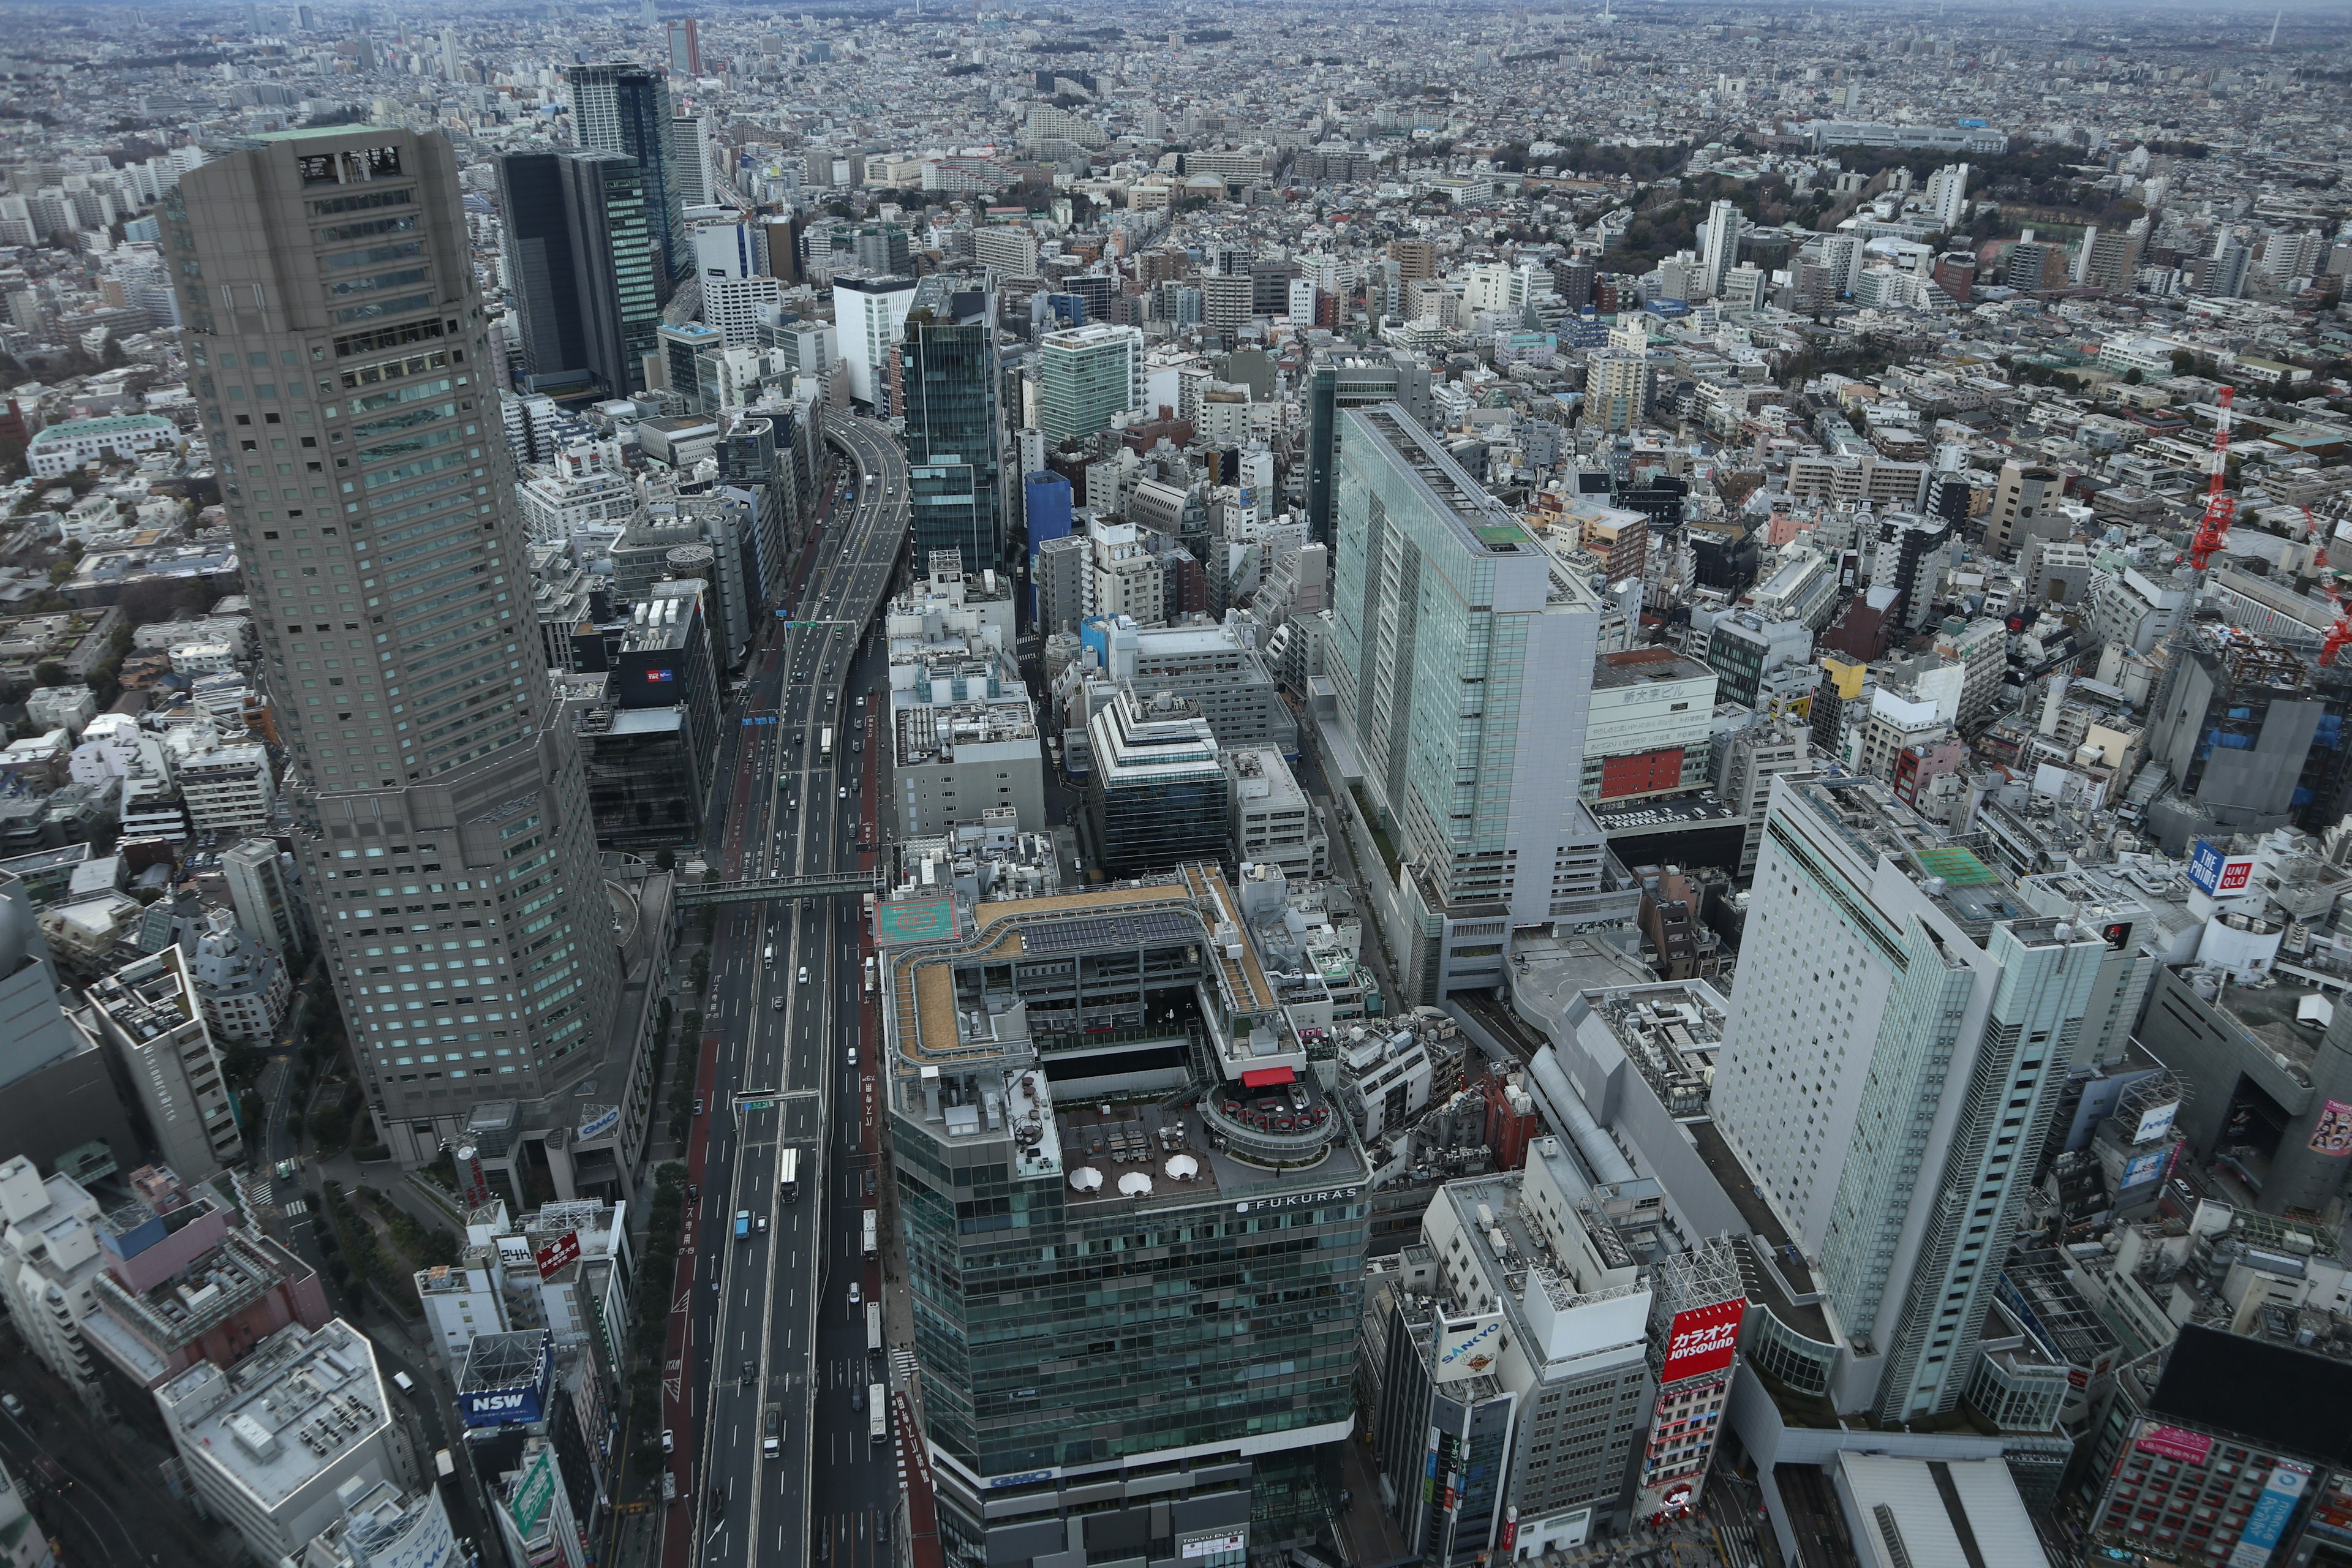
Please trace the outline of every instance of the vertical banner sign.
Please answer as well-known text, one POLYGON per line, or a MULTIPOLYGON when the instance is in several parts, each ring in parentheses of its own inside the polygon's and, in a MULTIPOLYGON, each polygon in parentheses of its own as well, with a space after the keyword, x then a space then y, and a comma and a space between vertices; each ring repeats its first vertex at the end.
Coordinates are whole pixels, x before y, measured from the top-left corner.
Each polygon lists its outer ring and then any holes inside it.
POLYGON ((2281 1464, 2275 1467, 2263 1492, 2259 1495, 2228 1563, 2228 1568, 2267 1568, 2307 1487, 2312 1471, 2302 1466, 2281 1464))

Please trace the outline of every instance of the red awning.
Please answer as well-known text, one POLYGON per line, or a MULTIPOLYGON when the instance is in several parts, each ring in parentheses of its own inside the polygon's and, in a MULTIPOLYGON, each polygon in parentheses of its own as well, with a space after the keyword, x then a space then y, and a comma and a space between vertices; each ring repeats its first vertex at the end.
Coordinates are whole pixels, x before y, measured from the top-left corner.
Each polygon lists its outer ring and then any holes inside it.
POLYGON ((1275 1068, 1249 1070, 1243 1074, 1242 1080, 1245 1087, 1256 1089, 1289 1084, 1295 1080, 1295 1071, 1287 1066, 1275 1068))

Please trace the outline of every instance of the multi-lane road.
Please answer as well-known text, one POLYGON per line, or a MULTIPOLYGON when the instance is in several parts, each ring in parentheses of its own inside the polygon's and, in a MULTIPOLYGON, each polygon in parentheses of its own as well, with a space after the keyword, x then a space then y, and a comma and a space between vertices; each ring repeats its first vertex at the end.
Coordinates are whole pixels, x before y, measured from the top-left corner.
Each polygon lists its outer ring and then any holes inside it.
MULTIPOLYGON (((861 1253, 874 1146, 859 1032, 863 987, 861 898, 852 892, 721 906, 698 1081, 704 1102, 688 1165, 699 1190, 682 1244, 684 1353, 674 1358, 666 1400, 682 1492, 666 1532, 664 1568, 706 1563, 875 1568, 887 1562, 898 1489, 888 1445, 867 1442, 866 1317, 880 1279, 861 1253), (787 1195, 779 1181, 786 1150, 797 1157, 797 1194, 787 1195), (762 1452, 772 1419, 779 1452, 762 1452)), ((887 684, 877 613, 898 567, 909 514, 906 462, 895 438, 870 420, 835 418, 827 435, 840 458, 838 492, 800 595, 755 653, 722 756, 722 813, 713 837, 714 874, 728 880, 852 873, 875 864, 876 799, 884 787, 887 684)))

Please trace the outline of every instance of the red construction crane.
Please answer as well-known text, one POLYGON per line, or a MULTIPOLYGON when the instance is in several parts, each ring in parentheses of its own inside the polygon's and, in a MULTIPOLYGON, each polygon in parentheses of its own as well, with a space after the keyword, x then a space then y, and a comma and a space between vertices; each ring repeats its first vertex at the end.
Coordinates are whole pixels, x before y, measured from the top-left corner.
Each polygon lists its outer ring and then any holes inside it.
POLYGON ((2323 667, 2332 664, 2339 651, 2352 644, 2352 611, 2336 587, 2333 571, 2323 571, 2319 582, 2321 590, 2336 608, 2336 619, 2325 633, 2318 662, 2323 667))
POLYGON ((2190 543, 2189 557, 2192 569, 2201 574, 2222 547, 2234 518, 2235 498, 2224 492, 2227 451, 2231 421, 2232 386, 2225 385, 2219 390, 2217 426, 2211 455, 2208 493, 2205 507, 2190 543))

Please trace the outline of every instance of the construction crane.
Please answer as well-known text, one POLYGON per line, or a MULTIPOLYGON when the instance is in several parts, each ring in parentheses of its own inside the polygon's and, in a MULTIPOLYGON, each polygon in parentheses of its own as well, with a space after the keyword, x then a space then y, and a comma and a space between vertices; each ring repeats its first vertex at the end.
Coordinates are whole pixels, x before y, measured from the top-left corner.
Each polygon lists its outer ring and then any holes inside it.
POLYGON ((2192 569, 2201 575, 2222 546, 2234 519, 2235 498, 2225 493, 2226 460, 2231 421, 2231 408, 2234 388, 2224 384, 2218 392, 2218 415, 2205 507, 2191 541, 2189 557, 2192 569))
POLYGON ((2352 607, 2348 607, 2336 583, 2336 575, 2332 569, 2323 569, 2319 581, 2320 588, 2336 610, 2335 620, 2325 632, 2318 662, 2321 667, 2331 665, 2339 652, 2347 646, 2352 646, 2352 607))

